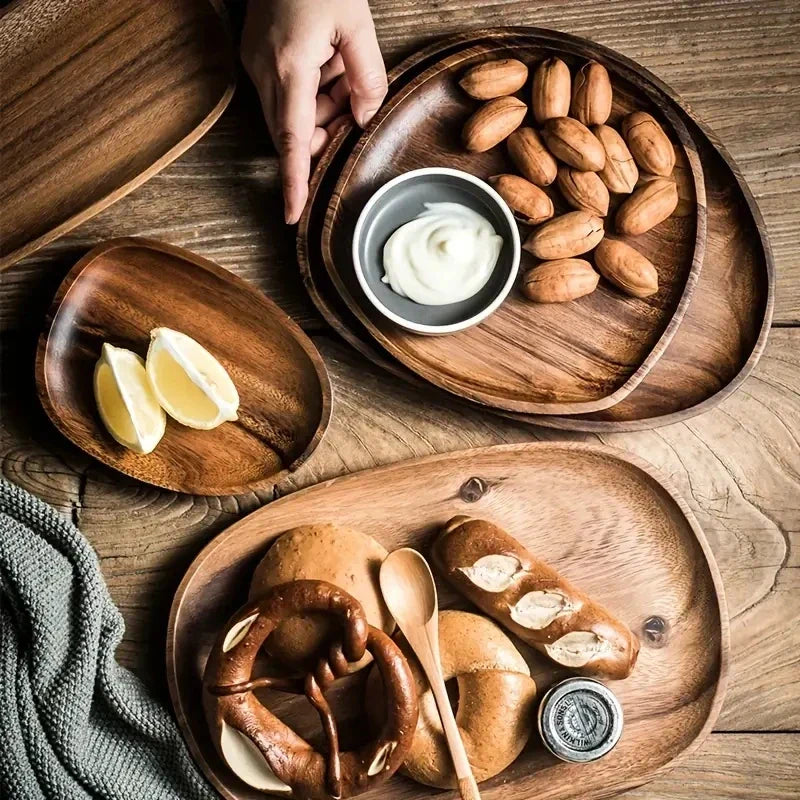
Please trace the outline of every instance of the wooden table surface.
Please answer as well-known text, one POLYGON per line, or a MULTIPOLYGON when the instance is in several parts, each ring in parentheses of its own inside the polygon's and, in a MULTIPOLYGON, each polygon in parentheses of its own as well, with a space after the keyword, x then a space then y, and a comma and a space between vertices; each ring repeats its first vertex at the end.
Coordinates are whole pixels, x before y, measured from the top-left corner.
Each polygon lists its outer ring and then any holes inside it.
POLYGON ((644 432, 600 436, 564 433, 516 424, 424 396, 372 367, 328 331, 305 295, 296 267, 293 232, 280 225, 277 165, 252 89, 243 79, 230 108, 202 141, 158 176, 69 235, 3 274, 0 307, 2 318, 2 467, 4 475, 58 507, 75 521, 97 549, 110 590, 128 625, 118 656, 165 699, 164 640, 170 599, 187 565, 206 542, 238 518, 279 495, 341 474, 417 456, 495 443, 563 439, 604 442, 642 456, 668 475, 694 509, 713 547, 725 583, 732 624, 732 664, 728 696, 715 730, 697 754, 680 762, 670 774, 627 795, 632 798, 800 798, 800 235, 800 7, 795 0, 654 0, 484 3, 471 0, 373 0, 373 10, 387 65, 392 64, 430 38, 477 26, 533 24, 589 37, 640 62, 673 87, 718 134, 740 166, 764 214, 777 265, 777 294, 773 330, 759 367, 738 392, 715 409, 688 422, 644 432), (33 382, 33 355, 44 312, 69 266, 94 243, 119 235, 146 235, 184 246, 231 269, 264 290, 312 335, 330 370, 336 397, 332 425, 316 456, 287 483, 257 494, 220 498, 183 496, 139 484, 95 463, 58 435, 37 404, 33 382))

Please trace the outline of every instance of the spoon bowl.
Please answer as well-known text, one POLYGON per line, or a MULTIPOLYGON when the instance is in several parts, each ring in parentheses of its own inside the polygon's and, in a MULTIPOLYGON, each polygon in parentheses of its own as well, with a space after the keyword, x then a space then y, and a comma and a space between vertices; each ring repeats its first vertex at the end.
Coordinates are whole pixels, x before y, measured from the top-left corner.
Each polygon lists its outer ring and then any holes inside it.
POLYGON ((417 551, 411 548, 402 548, 389 554, 382 564, 379 577, 381 589, 386 603, 400 628, 404 631, 404 625, 424 626, 430 622, 437 623, 438 605, 437 593, 430 567, 424 557, 417 551))

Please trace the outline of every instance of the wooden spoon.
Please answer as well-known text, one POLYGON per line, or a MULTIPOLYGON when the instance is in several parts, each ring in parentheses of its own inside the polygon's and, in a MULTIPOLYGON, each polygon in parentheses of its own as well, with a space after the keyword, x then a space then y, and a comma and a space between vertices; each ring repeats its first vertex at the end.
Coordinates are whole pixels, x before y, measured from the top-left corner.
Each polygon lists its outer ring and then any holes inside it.
POLYGON ((480 794, 457 726, 446 690, 441 665, 439 647, 437 592, 429 565, 420 553, 410 547, 393 551, 383 562, 380 571, 380 584, 383 596, 388 608, 418 659, 428 679, 441 718, 446 739, 456 773, 460 795, 465 800, 480 800, 480 794))

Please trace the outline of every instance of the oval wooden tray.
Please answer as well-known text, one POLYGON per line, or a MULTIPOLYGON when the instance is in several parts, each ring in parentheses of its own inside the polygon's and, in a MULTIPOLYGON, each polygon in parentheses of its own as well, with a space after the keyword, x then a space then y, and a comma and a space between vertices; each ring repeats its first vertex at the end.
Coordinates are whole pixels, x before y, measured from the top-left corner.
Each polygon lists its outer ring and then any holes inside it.
MULTIPOLYGON (((357 528, 374 536, 389 549, 411 545, 426 553, 431 534, 449 517, 461 513, 493 519, 621 617, 641 638, 642 650, 632 677, 612 684, 624 707, 625 729, 619 745, 608 757, 589 765, 567 765, 547 755, 535 734, 517 761, 501 774, 480 786, 484 800, 517 797, 598 799, 646 782, 665 769, 676 756, 697 747, 712 727, 722 704, 728 672, 729 625, 720 576, 706 539, 688 507, 646 463, 609 448, 563 443, 500 446, 423 458, 336 479, 277 500, 230 527, 202 550, 181 582, 172 605, 167 636, 167 678, 176 715, 196 761, 223 796, 232 800, 254 800, 263 796, 240 783, 221 762, 210 742, 200 702, 201 677, 211 644, 227 618, 245 600, 252 571, 275 536, 296 525, 328 521, 357 528), (659 628, 654 616, 664 621, 664 635, 645 631, 659 628)), ((411 800, 429 797, 433 790, 396 775, 389 783, 362 797, 411 800)), ((364 677, 356 676, 350 689, 350 711, 338 720, 344 737, 364 728, 357 723, 364 677)), ((516 642, 531 665, 540 695, 559 676, 536 652, 516 642)), ((277 713, 307 733, 305 700, 284 698, 277 713)), ((438 579, 442 607, 469 607, 438 579)))
MULTIPOLYGON (((544 34, 512 47, 503 42, 468 47, 439 61, 404 87, 387 103, 357 143, 339 177, 323 227, 322 252, 325 265, 338 291, 376 340, 397 359, 425 379, 460 396, 497 408, 528 413, 574 414, 607 408, 627 396, 656 362, 679 325, 698 277, 705 241, 703 174, 691 138, 664 99, 632 70, 611 68, 616 97, 611 121, 616 122, 633 108, 646 108, 669 122, 690 165, 698 199, 696 215, 673 217, 637 240, 637 247, 660 266, 660 293, 644 301, 627 298, 608 285, 573 303, 533 305, 515 291, 489 320, 473 329, 445 337, 418 337, 382 319, 365 301, 355 278, 350 251, 353 227, 364 202, 383 182, 415 166, 441 165, 461 168, 482 177, 513 170, 503 146, 484 154, 467 154, 457 139, 463 122, 476 105, 455 83, 470 64, 513 55, 533 64, 556 51, 575 67, 598 55, 589 43, 554 47, 544 34)), ((525 253, 522 269, 536 261, 525 253)))
POLYGON ((3 234, 0 246, 0 270, 7 267, 71 229, 119 199, 170 163, 203 135, 227 106, 234 89, 235 67, 230 34, 215 0, 148 0, 130 0, 74 2, 67 0, 23 0, 6 9, 0 18, 0 116, 4 120, 0 130, 0 206, 3 210, 3 234))
POLYGON ((97 246, 79 261, 62 282, 51 307, 36 352, 36 387, 45 411, 61 433, 92 456, 127 475, 163 488, 196 494, 225 495, 245 492, 277 481, 285 471, 297 469, 315 450, 328 426, 331 410, 331 388, 325 365, 310 339, 273 303, 240 278, 217 265, 181 248, 147 239, 121 238, 97 246), (116 443, 105 430, 95 406, 92 374, 104 340, 146 355, 151 328, 168 326, 193 336, 220 360, 232 376, 240 395, 239 419, 209 431, 193 430, 168 419, 166 434, 152 453, 140 456, 116 443))
MULTIPOLYGON (((609 432, 652 428, 688 419, 709 409, 734 392, 753 370, 766 344, 774 300, 774 264, 762 216, 737 166, 713 133, 656 77, 648 73, 649 79, 672 97, 674 105, 696 142, 703 163, 707 200, 707 239, 705 259, 695 294, 680 328, 656 366, 626 399, 604 412, 563 417, 505 414, 519 420, 562 429, 609 432)), ((369 360, 406 381, 423 385, 423 381, 380 348, 339 296, 325 268, 321 252, 322 227, 328 203, 342 167, 359 136, 358 130, 341 130, 320 161, 312 177, 312 197, 299 224, 297 244, 298 261, 305 285, 319 312, 346 341, 369 360)), ((442 56, 471 45, 500 38, 512 44, 530 33, 529 28, 505 28, 468 32, 441 41, 408 58, 390 73, 390 94, 442 56)), ((625 57, 604 48, 607 58, 627 61, 625 57)))

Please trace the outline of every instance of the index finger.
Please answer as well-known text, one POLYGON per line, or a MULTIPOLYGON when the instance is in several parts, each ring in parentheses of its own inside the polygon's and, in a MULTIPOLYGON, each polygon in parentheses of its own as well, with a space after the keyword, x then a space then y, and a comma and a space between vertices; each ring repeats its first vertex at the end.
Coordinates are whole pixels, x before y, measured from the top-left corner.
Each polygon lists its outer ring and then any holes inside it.
POLYGON ((279 79, 277 118, 278 131, 276 144, 279 151, 282 177, 286 223, 292 224, 298 221, 308 196, 308 182, 310 174, 311 142, 315 127, 316 105, 316 94, 320 77, 319 69, 298 65, 286 71, 279 79))

